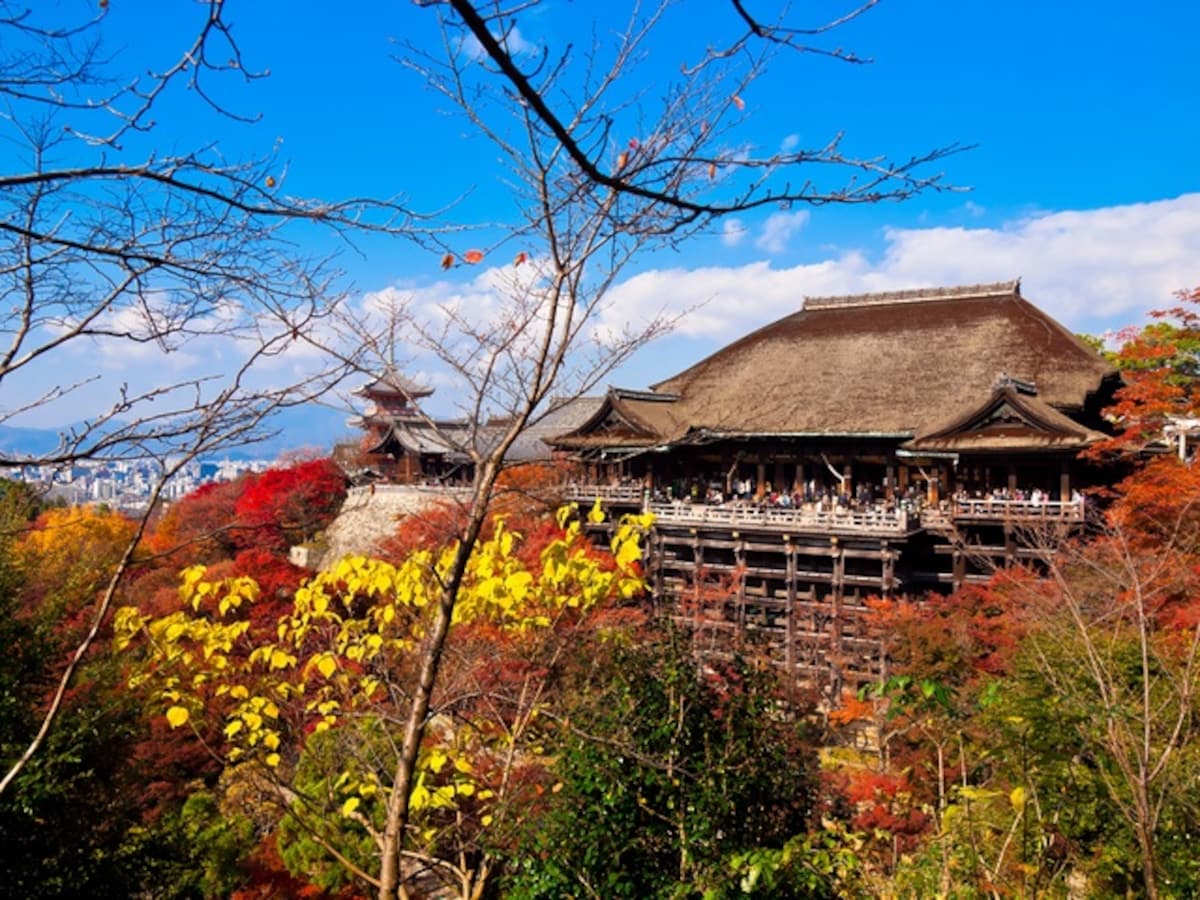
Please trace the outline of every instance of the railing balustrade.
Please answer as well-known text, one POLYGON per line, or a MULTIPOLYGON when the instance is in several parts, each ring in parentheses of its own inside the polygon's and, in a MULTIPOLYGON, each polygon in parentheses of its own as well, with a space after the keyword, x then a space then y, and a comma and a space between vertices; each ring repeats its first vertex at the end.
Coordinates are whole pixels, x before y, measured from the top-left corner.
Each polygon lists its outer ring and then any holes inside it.
MULTIPOLYGON (((772 529, 841 530, 869 533, 903 534, 917 527, 945 529, 957 521, 1003 521, 1022 522, 1055 521, 1082 522, 1085 517, 1085 501, 1082 497, 1067 501, 1040 501, 991 498, 953 499, 935 507, 924 507, 918 514, 903 507, 886 509, 881 506, 824 509, 808 505, 797 507, 764 506, 733 502, 712 505, 679 501, 651 502, 647 508, 662 522, 673 524, 763 527, 772 529)), ((640 485, 607 485, 573 484, 566 486, 565 499, 590 504, 598 497, 603 502, 642 507, 646 490, 640 485)))
POLYGON ((565 497, 569 501, 592 503, 598 498, 602 501, 641 505, 644 499, 644 487, 640 485, 570 484, 566 486, 565 497))
POLYGON ((728 527, 760 527, 777 530, 853 531, 862 533, 903 534, 910 530, 910 514, 904 510, 865 509, 859 510, 837 508, 826 510, 807 507, 797 508, 754 506, 737 504, 710 505, 675 502, 671 503, 651 503, 649 509, 660 522, 667 524, 700 525, 718 525, 728 527))
POLYGON ((1028 521, 1056 519, 1072 521, 1083 521, 1085 517, 1085 498, 1078 498, 1067 501, 1038 501, 991 498, 964 498, 951 501, 950 515, 955 519, 1028 521))

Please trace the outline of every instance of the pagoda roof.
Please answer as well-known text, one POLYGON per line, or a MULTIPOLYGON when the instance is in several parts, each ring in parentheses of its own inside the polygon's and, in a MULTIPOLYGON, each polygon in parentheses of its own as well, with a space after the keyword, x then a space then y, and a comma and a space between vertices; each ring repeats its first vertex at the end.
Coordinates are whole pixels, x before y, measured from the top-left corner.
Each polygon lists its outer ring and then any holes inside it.
POLYGON ((1021 295, 1019 281, 807 299, 802 309, 744 336, 646 392, 611 388, 601 407, 583 425, 556 438, 556 445, 573 448, 662 445, 703 435, 730 437, 766 435, 912 438, 958 418, 991 396, 998 373, 1037 384, 1039 405, 1068 415, 1080 413, 1117 372, 1102 356, 1021 295))
POLYGON ((434 388, 423 385, 407 377, 394 368, 389 366, 386 370, 373 381, 354 390, 354 394, 360 396, 402 396, 411 399, 416 399, 431 396, 434 392, 434 388))

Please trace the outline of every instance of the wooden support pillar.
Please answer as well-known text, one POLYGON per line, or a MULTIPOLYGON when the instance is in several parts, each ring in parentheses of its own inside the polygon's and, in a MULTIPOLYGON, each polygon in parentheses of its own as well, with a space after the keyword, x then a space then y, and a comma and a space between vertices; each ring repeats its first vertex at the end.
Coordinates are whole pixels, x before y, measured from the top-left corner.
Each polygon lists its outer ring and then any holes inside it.
POLYGON ((772 481, 772 489, 777 492, 783 493, 789 491, 785 479, 785 463, 777 457, 774 464, 774 471, 772 481))
POLYGON ((843 475, 840 487, 842 496, 854 497, 852 465, 848 462, 843 465, 843 475))
POLYGON ((1010 462, 1008 465, 1007 488, 1011 496, 1015 496, 1018 487, 1017 472, 1016 465, 1010 462))
POLYGON ((1060 465, 1060 501, 1064 503, 1069 502, 1071 498, 1070 469, 1067 462, 1063 461, 1060 465))
POLYGON ((735 620, 739 629, 746 629, 746 577, 745 566, 746 562, 745 547, 745 542, 736 530, 732 534, 734 541, 735 578, 737 578, 736 591, 736 601, 735 620))
POLYGON ((886 598, 892 596, 895 586, 895 567, 896 553, 890 547, 888 541, 884 540, 881 544, 882 571, 881 575, 882 589, 882 596, 886 598))
POLYGON ((1017 556, 1017 537, 1011 524, 1006 521, 1004 529, 1005 564, 1008 565, 1015 563, 1017 556))
POLYGON ((656 605, 662 602, 664 598, 664 576, 663 572, 664 548, 664 539, 657 529, 652 527, 650 534, 650 539, 649 543, 652 548, 651 569, 653 594, 651 599, 656 605))
POLYGON ((900 464, 899 469, 899 476, 898 489, 901 496, 903 496, 907 492, 909 485, 909 469, 907 465, 900 464))
POLYGON ((766 463, 759 457, 756 468, 756 481, 754 495, 755 499, 761 499, 765 491, 766 473, 766 463))
POLYGON ((805 469, 803 461, 796 462, 795 477, 793 484, 793 492, 803 495, 805 479, 805 469))
POLYGON ((784 658, 789 698, 794 699, 792 695, 797 679, 795 653, 796 631, 797 574, 796 551, 790 536, 785 536, 786 594, 786 609, 784 658))
POLYGON ((952 586, 955 591, 959 590, 963 585, 965 581, 966 571, 966 557, 960 549, 953 550, 952 575, 952 586))
POLYGON ((831 537, 832 581, 831 607, 829 620, 831 628, 829 636, 829 648, 832 653, 840 653, 841 645, 842 620, 844 613, 844 592, 845 560, 844 553, 837 537, 831 537))
POLYGON ((889 462, 886 467, 885 482, 885 499, 890 500, 894 500, 897 493, 895 479, 895 467, 893 463, 889 462))

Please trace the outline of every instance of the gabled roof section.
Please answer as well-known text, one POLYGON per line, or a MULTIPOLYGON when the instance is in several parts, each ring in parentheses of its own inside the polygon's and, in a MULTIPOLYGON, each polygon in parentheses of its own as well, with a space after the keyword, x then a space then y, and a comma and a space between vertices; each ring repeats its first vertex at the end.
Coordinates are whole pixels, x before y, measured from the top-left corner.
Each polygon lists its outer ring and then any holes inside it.
POLYGON ((394 422, 375 444, 367 450, 373 453, 383 452, 393 442, 409 454, 441 456, 453 460, 466 460, 468 456, 463 448, 473 435, 468 425, 461 422, 438 422, 432 423, 404 420, 394 422))
POLYGON ((554 445, 569 448, 585 448, 595 446, 623 446, 642 447, 654 445, 685 430, 673 416, 672 408, 679 398, 673 394, 610 387, 603 400, 588 418, 572 430, 557 435, 551 441, 554 445))
POLYGON ((910 452, 956 453, 1077 451, 1105 436, 1082 425, 1045 403, 1031 391, 1028 384, 1003 377, 985 402, 941 424, 923 432, 901 447, 910 452))
POLYGON ((682 372, 654 386, 654 393, 679 396, 670 406, 673 420, 724 434, 860 435, 916 435, 979 405, 979 398, 989 396, 998 371, 1037 385, 1041 402, 1066 413, 1082 411, 1114 369, 1095 351, 1021 296, 1019 281, 809 299, 801 309, 738 340, 682 372))

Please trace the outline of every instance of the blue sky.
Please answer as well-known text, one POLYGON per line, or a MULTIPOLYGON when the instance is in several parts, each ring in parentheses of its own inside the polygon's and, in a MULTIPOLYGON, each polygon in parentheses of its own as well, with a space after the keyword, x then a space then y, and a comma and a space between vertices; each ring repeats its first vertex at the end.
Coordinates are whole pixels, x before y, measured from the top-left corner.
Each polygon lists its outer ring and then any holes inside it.
MULTIPOLYGON (((797 309, 804 295, 1023 278, 1024 294, 1077 331, 1101 332, 1140 322, 1146 310, 1169 304, 1174 289, 1200 285, 1200 191, 1196 164, 1200 106, 1192 43, 1200 28, 1200 5, 1178 0, 1156 3, 936 0, 885 0, 828 41, 875 60, 870 66, 853 66, 814 57, 785 58, 746 94, 747 135, 762 148, 793 140, 817 146, 840 131, 852 151, 903 158, 952 141, 979 146, 937 164, 964 191, 924 195, 902 204, 762 212, 733 221, 680 247, 642 256, 613 294, 609 323, 632 321, 652 305, 697 309, 673 335, 641 354, 611 379, 636 388, 672 375, 731 338, 797 309)), ((406 2, 283 3, 272 0, 227 0, 227 17, 234 25, 248 64, 272 75, 228 96, 233 107, 262 117, 250 127, 195 114, 185 98, 171 98, 161 111, 158 144, 182 147, 214 139, 231 155, 268 152, 279 140, 290 192, 307 196, 404 195, 415 209, 434 209, 469 191, 452 216, 471 222, 504 220, 512 209, 492 150, 394 59, 402 40, 431 41, 433 14, 406 2)), ((371 238, 340 254, 349 287, 364 299, 402 290, 435 302, 481 296, 492 288, 484 267, 442 273, 436 256, 404 242, 371 238)), ((161 56, 201 10, 183 1, 113 0, 105 28, 110 46, 124 47, 118 61, 141 65, 161 56)), ((725 0, 687 0, 651 52, 650 70, 675 71, 683 51, 730 21, 725 0)), ((559 45, 598 15, 601 34, 617 2, 550 0, 518 23, 527 43, 559 45)), ((821 1, 810 7, 835 13, 847 6, 821 1)), ((314 252, 337 248, 306 234, 314 252)))

